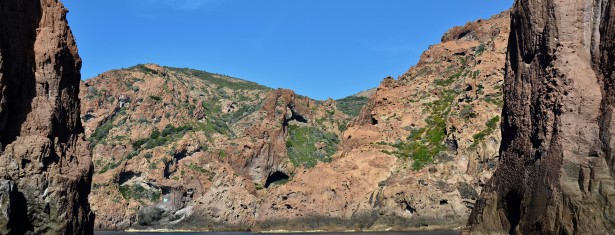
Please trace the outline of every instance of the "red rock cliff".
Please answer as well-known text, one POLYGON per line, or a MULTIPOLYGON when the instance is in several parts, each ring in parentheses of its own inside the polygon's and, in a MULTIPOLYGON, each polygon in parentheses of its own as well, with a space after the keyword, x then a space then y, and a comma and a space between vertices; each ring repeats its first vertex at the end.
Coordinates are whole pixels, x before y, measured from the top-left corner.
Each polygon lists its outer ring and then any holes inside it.
POLYGON ((612 204, 615 193, 613 148, 615 144, 611 139, 614 135, 613 102, 615 98, 614 54, 615 7, 613 1, 599 0, 594 1, 578 0, 528 0, 516 2, 512 14, 512 22, 504 89, 505 101, 503 112, 501 156, 499 167, 483 194, 469 221, 470 229, 473 233, 493 232, 498 231, 521 234, 541 233, 584 234, 605 234, 615 229, 615 209, 612 204))
POLYGON ((88 199, 92 174, 91 159, 80 120, 79 89, 81 60, 78 55, 75 41, 66 20, 67 11, 58 0, 29 0, 25 1, 0 1, 0 142, 1 146, 0 165, 0 234, 22 234, 26 233, 41 234, 87 234, 92 232, 94 218, 89 208, 88 199))

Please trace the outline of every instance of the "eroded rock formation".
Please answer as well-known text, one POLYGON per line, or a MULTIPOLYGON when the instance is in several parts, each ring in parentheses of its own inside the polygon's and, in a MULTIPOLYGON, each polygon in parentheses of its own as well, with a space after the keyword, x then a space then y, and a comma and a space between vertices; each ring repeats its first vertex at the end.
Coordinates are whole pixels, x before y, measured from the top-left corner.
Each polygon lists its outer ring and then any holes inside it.
POLYGON ((507 12, 485 20, 479 20, 449 31, 442 39, 442 43, 433 46, 423 54, 419 63, 398 79, 386 78, 377 89, 340 100, 316 101, 287 90, 274 90, 236 78, 189 69, 173 68, 150 64, 106 72, 83 83, 81 92, 84 102, 82 117, 92 144, 95 171, 91 201, 97 217, 96 228, 103 230, 134 228, 169 228, 199 230, 250 230, 254 231, 283 230, 320 230, 335 231, 358 230, 417 230, 454 229, 464 225, 483 186, 495 170, 500 140, 499 125, 502 101, 502 86, 510 19, 507 12))
POLYGON ((94 217, 89 208, 88 200, 92 171, 91 159, 80 121, 79 90, 81 60, 78 55, 75 42, 66 20, 67 11, 58 0, 31 0, 27 1, 0 1, 0 142, 1 146, 0 169, 0 234, 85 234, 92 233, 94 217))
POLYGON ((469 221, 470 231, 477 233, 491 233, 497 231, 522 234, 538 233, 585 234, 600 234, 613 233, 615 228, 615 209, 612 204, 615 195, 614 178, 613 143, 611 139, 614 135, 613 102, 615 98, 614 54, 615 26, 615 7, 613 1, 601 0, 529 0, 516 2, 512 14, 512 22, 505 82, 505 103, 503 112, 501 156, 499 167, 483 194, 469 221))

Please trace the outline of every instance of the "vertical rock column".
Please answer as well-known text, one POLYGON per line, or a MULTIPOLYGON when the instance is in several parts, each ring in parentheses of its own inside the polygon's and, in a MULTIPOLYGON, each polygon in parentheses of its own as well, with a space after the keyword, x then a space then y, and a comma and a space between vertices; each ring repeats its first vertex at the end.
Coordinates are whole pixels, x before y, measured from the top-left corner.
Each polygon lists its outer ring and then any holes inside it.
POLYGON ((88 203, 92 173, 91 155, 88 149, 79 116, 80 103, 78 97, 81 61, 78 55, 75 41, 66 20, 67 11, 58 0, 0 0, 0 204, 0 234, 92 234, 94 218, 88 203))
POLYGON ((605 0, 517 0, 513 9, 504 91, 505 103, 503 111, 501 157, 497 171, 479 200, 470 218, 468 231, 475 233, 491 233, 495 231, 526 234, 534 233, 601 234, 615 231, 615 205, 613 144, 611 140, 615 130, 613 114, 615 95, 614 56, 615 22, 613 1, 605 0))

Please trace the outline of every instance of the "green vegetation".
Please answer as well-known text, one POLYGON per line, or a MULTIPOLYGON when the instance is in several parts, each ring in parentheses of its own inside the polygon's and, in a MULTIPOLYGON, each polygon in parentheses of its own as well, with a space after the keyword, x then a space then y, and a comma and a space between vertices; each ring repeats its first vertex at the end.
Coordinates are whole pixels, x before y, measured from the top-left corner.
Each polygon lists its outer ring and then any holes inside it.
POLYGON ((215 98, 205 102, 207 101, 203 101, 201 104, 203 108, 204 108, 206 112, 204 113, 208 116, 212 116, 214 114, 218 114, 222 112, 220 106, 218 105, 219 99, 215 98))
POLYGON ((194 171, 200 172, 203 173, 210 173, 210 172, 203 168, 195 164, 191 163, 187 164, 185 164, 185 166, 194 171))
POLYGON ((398 149, 393 154, 401 158, 410 158, 414 160, 412 167, 415 170, 419 170, 432 162, 434 158, 447 149, 444 141, 446 138, 446 119, 450 112, 450 107, 456 96, 456 92, 448 91, 439 99, 426 105, 425 110, 431 111, 431 115, 425 119, 427 126, 419 129, 413 129, 407 138, 407 142, 403 142, 401 141, 392 145, 392 146, 398 149))
POLYGON ((466 121, 472 118, 476 118, 477 115, 474 111, 472 106, 470 105, 465 105, 463 109, 460 111, 459 116, 466 120, 466 121))
POLYGON ((485 124, 487 127, 487 129, 483 130, 482 131, 478 133, 473 135, 473 141, 472 145, 469 146, 470 149, 475 149, 478 144, 479 143, 484 141, 486 137, 490 135, 497 129, 498 125, 500 122, 500 118, 499 116, 495 116, 486 122, 485 124))
POLYGON ((119 190, 123 198, 129 200, 127 199, 141 200, 143 199, 155 202, 160 200, 161 194, 160 190, 149 190, 138 184, 133 184, 131 185, 123 185, 119 186, 119 190))
POLYGON ((109 170, 115 169, 115 168, 119 166, 119 163, 118 163, 113 162, 109 163, 102 168, 98 173, 98 174, 102 174, 108 171, 109 170))
POLYGON ((155 96, 152 95, 148 97, 153 100, 158 102, 162 100, 161 97, 157 96, 155 96))
POLYGON ((240 106, 237 110, 231 113, 225 114, 227 115, 222 116, 222 119, 228 123, 235 123, 245 117, 259 110, 262 106, 262 104, 257 104, 259 105, 244 105, 240 106))
POLYGON ((477 94, 481 95, 482 94, 484 93, 484 86, 482 84, 478 84, 480 85, 477 85, 477 94))
POLYGON ((289 157, 294 166, 302 166, 308 168, 314 167, 318 161, 329 162, 332 160, 332 156, 335 152, 339 143, 339 139, 335 134, 323 131, 315 127, 290 125, 288 127, 288 137, 286 143, 289 157), (321 149, 317 149, 316 144, 321 144, 325 147, 321 149))
MULTIPOLYGON (((434 83, 438 86, 448 86, 454 83, 455 79, 458 78, 457 74, 456 74, 446 79, 438 79, 434 80, 434 83)), ((458 75, 461 76, 461 74, 458 75)))
MULTIPOLYGON (((200 173, 208 175, 208 179, 212 182, 215 176, 215 173, 209 171, 193 163, 188 163, 190 164, 185 164, 186 167, 196 172, 200 172, 200 173)), ((183 177, 183 174, 182 175, 183 177)))
POLYGON ((102 95, 100 91, 98 91, 95 87, 91 86, 92 87, 88 87, 88 91, 87 94, 86 99, 91 100, 98 97, 102 95))
POLYGON ((501 94, 489 94, 484 97, 484 101, 491 104, 497 105, 498 107, 502 107, 504 103, 501 94))
POLYGON ((358 115, 363 107, 367 104, 369 100, 367 97, 350 96, 345 98, 337 100, 337 106, 339 110, 348 115, 352 117, 354 117, 358 115))
POLYGON ((210 119, 205 123, 200 123, 199 126, 199 130, 200 130, 204 131, 207 136, 210 137, 212 133, 219 133, 223 135, 229 136, 233 135, 228 125, 223 121, 219 119, 210 119))
POLYGON ((95 146, 106 138, 110 131, 113 127, 112 120, 109 120, 97 128, 96 128, 95 132, 91 134, 90 139, 89 137, 90 144, 93 148, 95 146))
MULTIPOLYGON (((457 88, 450 88, 450 86, 461 77, 465 75, 465 69, 466 59, 462 56, 460 59, 462 66, 461 70, 448 77, 446 80, 442 79, 435 80, 434 83, 441 91, 438 99, 432 102, 425 104, 422 112, 431 114, 424 120, 427 124, 425 127, 412 129, 405 141, 399 141, 393 144, 387 144, 396 148, 392 154, 405 159, 409 158, 413 160, 412 169, 419 170, 434 161, 432 160, 448 149, 445 143, 447 134, 446 121, 451 113, 451 107, 457 97, 462 91, 457 88)), ((388 151, 382 151, 388 153, 388 151)))
POLYGON ((124 158, 128 160, 129 160, 138 155, 140 153, 137 151, 132 151, 124 158))
POLYGON ((219 159, 222 161, 224 161, 225 157, 226 159, 226 154, 224 150, 220 150, 219 153, 219 159))
POLYGON ((478 56, 482 54, 486 50, 486 46, 482 43, 480 45, 475 48, 475 54, 478 56))
POLYGON ((157 129, 152 132, 148 138, 143 139, 135 141, 132 145, 135 151, 141 148, 147 149, 151 149, 159 146, 163 146, 181 136, 188 131, 192 130, 192 127, 185 125, 187 126, 176 127, 170 124, 168 124, 161 132, 157 129))
POLYGON ((158 74, 158 72, 154 70, 148 68, 144 65, 143 64, 139 64, 134 66, 128 68, 128 69, 141 71, 142 72, 146 74, 158 74))
POLYGON ((256 83, 220 74, 215 74, 204 71, 197 70, 185 68, 175 68, 167 67, 169 70, 186 74, 209 82, 218 86, 219 87, 223 87, 235 90, 270 90, 270 88, 260 85, 256 83))

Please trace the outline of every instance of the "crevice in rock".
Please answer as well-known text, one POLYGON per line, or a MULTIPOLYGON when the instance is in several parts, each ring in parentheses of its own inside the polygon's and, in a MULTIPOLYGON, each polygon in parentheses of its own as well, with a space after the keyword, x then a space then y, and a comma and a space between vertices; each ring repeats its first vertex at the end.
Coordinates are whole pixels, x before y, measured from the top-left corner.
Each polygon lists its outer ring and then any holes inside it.
POLYGON ((509 191, 504 198, 504 210, 507 218, 510 224, 509 234, 513 234, 520 221, 521 217, 521 206, 522 198, 520 194, 516 191, 509 191))
POLYGON ((463 32, 458 35, 457 40, 458 40, 474 41, 478 39, 475 32, 471 30, 469 30, 464 32, 463 32))
POLYGON ((174 168, 173 170, 171 169, 174 165, 174 161, 172 160, 165 163, 165 167, 163 173, 163 177, 167 179, 169 179, 170 175, 174 173, 175 172, 174 168))
POLYGON ((175 152, 177 153, 173 154, 173 158, 178 162, 183 159, 190 155, 188 155, 188 151, 186 150, 184 150, 180 152, 175 152))
POLYGON ((287 107, 290 112, 290 116, 285 117, 283 124, 284 127, 288 126, 289 122, 294 121, 296 121, 302 123, 308 123, 308 122, 307 118, 306 118, 298 112, 295 109, 294 105, 292 103, 287 106, 287 107))
POLYGON ((377 125, 378 124, 378 120, 373 116, 371 116, 371 124, 373 125, 377 125))
POLYGON ((412 214, 416 213, 416 209, 411 206, 408 202, 405 202, 405 210, 411 214, 412 214))
POLYGON ((167 179, 174 173, 176 172, 179 161, 189 156, 188 151, 186 150, 182 150, 184 151, 173 153, 173 158, 169 161, 165 163, 165 169, 164 167, 163 177, 167 179))
POLYGON ((286 174, 282 172, 278 171, 276 171, 268 177, 265 184, 265 188, 269 188, 270 184, 281 183, 289 180, 290 177, 286 174))
POLYGON ((447 149, 452 152, 454 152, 456 153, 458 149, 459 148, 458 143, 455 137, 453 136, 449 137, 451 138, 446 139, 446 141, 447 149))
POLYGON ((22 192, 14 191, 11 196, 10 200, 9 217, 8 225, 7 226, 10 230, 12 234, 25 234, 29 231, 34 231, 34 226, 28 218, 28 205, 27 200, 22 192))
POLYGON ((122 185, 127 182, 135 178, 141 177, 142 173, 138 172, 128 171, 127 172, 123 172, 119 174, 118 181, 118 185, 122 185))

